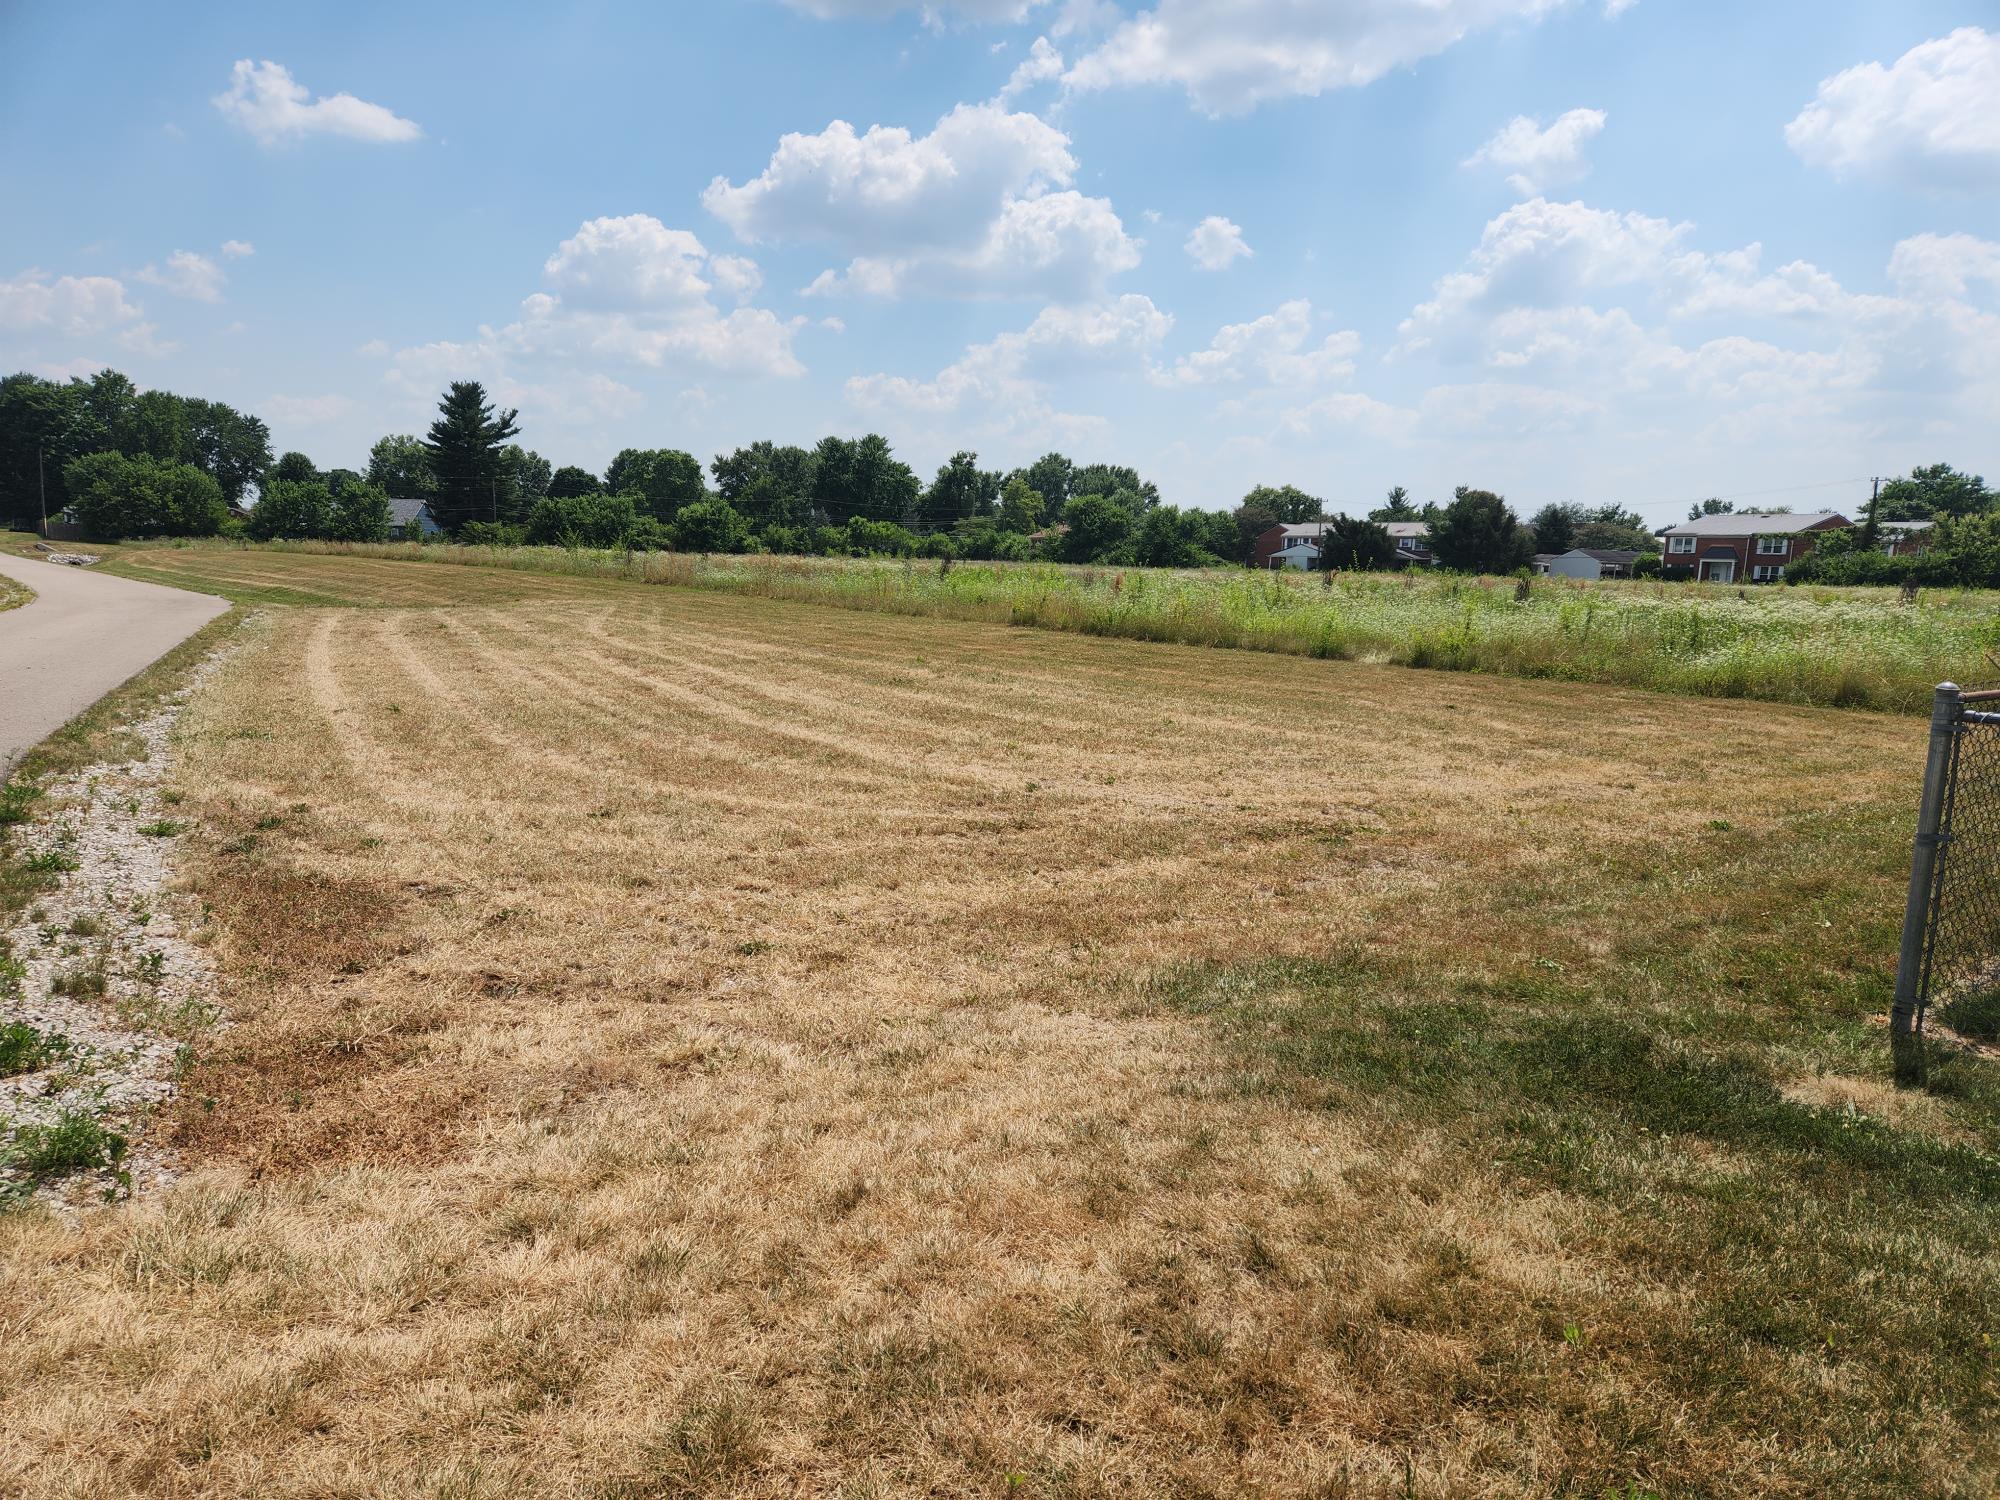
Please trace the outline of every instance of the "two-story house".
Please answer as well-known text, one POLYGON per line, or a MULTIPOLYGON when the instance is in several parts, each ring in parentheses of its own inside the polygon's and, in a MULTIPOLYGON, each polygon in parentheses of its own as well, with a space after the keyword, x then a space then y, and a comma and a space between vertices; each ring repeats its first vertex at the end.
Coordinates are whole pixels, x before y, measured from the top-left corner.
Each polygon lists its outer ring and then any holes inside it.
MULTIPOLYGON (((1292 567, 1310 570, 1319 566, 1320 547, 1325 528, 1322 522, 1275 524, 1257 537, 1253 547, 1251 565, 1260 568, 1292 567)), ((1427 545, 1428 524, 1421 522, 1387 522, 1382 524, 1396 546, 1396 565, 1429 564, 1433 559, 1427 545)))
POLYGON ((1774 582, 1783 579, 1786 565, 1805 555, 1823 532, 1848 528, 1854 523, 1835 512, 1771 514, 1725 514, 1700 517, 1661 532, 1662 564, 1667 576, 1688 576, 1703 582, 1774 582))

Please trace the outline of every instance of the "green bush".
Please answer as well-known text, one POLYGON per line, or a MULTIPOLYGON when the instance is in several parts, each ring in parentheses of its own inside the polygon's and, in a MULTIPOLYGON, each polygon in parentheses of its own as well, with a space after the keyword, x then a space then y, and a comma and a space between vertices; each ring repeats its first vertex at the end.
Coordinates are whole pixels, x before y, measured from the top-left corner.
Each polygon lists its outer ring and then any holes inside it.
POLYGON ((751 539, 749 526, 745 518, 724 500, 699 500, 681 506, 675 516, 672 529, 678 550, 705 553, 740 553, 747 550, 751 539))
POLYGON ((217 481, 195 466, 161 461, 145 455, 129 456, 104 450, 76 459, 63 471, 71 508, 89 538, 100 541, 167 536, 213 536, 231 516, 217 481))
POLYGON ((572 547, 624 548, 637 520, 637 509, 633 495, 586 494, 562 497, 546 497, 536 503, 529 515, 526 535, 531 543, 572 547))

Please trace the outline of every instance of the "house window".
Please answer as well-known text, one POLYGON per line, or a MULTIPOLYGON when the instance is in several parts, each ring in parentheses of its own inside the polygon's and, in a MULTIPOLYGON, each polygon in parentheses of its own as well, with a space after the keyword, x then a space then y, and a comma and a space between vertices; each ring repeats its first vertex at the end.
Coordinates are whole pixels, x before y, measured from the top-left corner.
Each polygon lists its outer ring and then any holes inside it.
POLYGON ((1696 549, 1697 538, 1691 535, 1668 536, 1668 553, 1673 554, 1692 554, 1696 549))
POLYGON ((1784 566, 1780 564, 1758 564, 1753 566, 1752 575, 1753 581, 1760 582, 1781 580, 1784 573, 1784 566))
POLYGON ((1759 555, 1774 556, 1785 556, 1789 545, 1788 538, 1781 536, 1760 536, 1757 540, 1756 549, 1759 555))

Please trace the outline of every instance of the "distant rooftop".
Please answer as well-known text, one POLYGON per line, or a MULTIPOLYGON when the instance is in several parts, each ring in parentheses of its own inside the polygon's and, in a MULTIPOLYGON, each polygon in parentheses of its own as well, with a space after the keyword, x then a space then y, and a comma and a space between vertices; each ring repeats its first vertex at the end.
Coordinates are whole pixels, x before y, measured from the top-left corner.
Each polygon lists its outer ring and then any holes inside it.
POLYGON ((1834 512, 1764 514, 1730 513, 1703 516, 1665 529, 1660 535, 1733 538, 1747 536, 1792 534, 1834 522, 1844 526, 1851 524, 1845 516, 1834 512))

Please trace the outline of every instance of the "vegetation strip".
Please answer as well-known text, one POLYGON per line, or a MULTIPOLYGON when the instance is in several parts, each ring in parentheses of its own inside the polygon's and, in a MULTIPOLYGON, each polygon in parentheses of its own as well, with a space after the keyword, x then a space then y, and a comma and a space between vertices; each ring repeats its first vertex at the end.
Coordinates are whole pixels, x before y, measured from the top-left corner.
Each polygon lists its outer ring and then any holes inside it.
POLYGON ((1682 694, 1908 712, 1926 709, 1937 680, 1986 681, 2000 646, 2000 598, 1981 592, 1931 591, 1913 604, 1884 589, 1744 589, 1637 582, 1514 581, 1432 573, 1305 575, 930 562, 852 561, 468 545, 280 543, 264 547, 211 543, 115 549, 114 571, 252 602, 366 605, 446 601, 455 590, 414 573, 398 586, 362 562, 426 563, 517 572, 568 580, 636 581, 882 612, 1001 623, 1058 631, 1522 677, 1611 684, 1682 694), (299 560, 320 554, 356 560, 344 569, 299 560))
POLYGON ((163 784, 170 769, 169 740, 187 698, 221 662, 213 653, 193 659, 187 646, 168 660, 35 750, 0 796, 0 1197, 15 1201, 38 1195, 64 1205, 155 1188, 173 1178, 172 1166, 147 1127, 189 1065, 192 1045, 220 1019, 213 970, 198 943, 200 919, 175 892, 171 840, 185 825, 148 815, 178 802, 180 794, 163 784), (120 723, 120 707, 144 713, 120 723))

